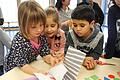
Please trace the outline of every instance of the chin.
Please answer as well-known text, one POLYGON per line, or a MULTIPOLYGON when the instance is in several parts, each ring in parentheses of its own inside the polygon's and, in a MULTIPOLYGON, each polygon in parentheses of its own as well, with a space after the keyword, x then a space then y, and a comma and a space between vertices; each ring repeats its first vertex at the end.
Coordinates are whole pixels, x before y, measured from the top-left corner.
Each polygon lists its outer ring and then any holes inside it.
POLYGON ((84 35, 78 34, 76 34, 80 37, 82 37, 84 35))

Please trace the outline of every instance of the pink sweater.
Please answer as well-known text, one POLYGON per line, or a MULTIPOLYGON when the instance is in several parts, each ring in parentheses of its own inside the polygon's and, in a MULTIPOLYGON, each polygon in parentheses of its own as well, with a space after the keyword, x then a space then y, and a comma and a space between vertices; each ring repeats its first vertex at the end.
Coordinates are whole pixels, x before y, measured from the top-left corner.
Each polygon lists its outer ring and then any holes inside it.
POLYGON ((48 42, 51 50, 51 53, 57 52, 58 51, 62 51, 60 52, 64 53, 64 49, 66 41, 66 39, 65 34, 63 30, 59 29, 57 34, 52 38, 48 38, 48 42))

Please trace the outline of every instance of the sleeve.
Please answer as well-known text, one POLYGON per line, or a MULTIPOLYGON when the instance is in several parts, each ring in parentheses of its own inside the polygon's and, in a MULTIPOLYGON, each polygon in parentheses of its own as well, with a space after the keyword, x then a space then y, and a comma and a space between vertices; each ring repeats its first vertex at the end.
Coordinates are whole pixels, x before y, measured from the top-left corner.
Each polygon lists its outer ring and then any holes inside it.
MULTIPOLYGON (((21 67, 25 65, 25 64, 29 64, 30 62, 29 55, 30 57, 30 48, 27 47, 29 46, 23 45, 27 43, 20 43, 19 41, 15 40, 13 40, 11 50, 10 48, 10 52, 8 56, 9 56, 7 62, 7 64, 10 66, 12 66, 16 67, 14 66, 21 67)), ((32 57, 32 56, 31 55, 31 57, 32 57)))
POLYGON ((1 29, 0 30, 0 38, 1 42, 5 45, 3 46, 6 46, 9 50, 11 46, 11 40, 9 36, 8 36, 6 32, 1 29))
POLYGON ((115 41, 117 37, 116 23, 116 15, 115 17, 116 10, 115 12, 113 8, 110 8, 108 14, 108 35, 107 42, 105 48, 106 55, 105 58, 112 58, 112 57, 115 52, 115 41))
POLYGON ((66 42, 64 51, 66 55, 69 45, 70 46, 74 47, 74 43, 70 34, 70 31, 66 37, 66 42))
POLYGON ((42 36, 40 39, 41 43, 41 48, 42 46, 41 50, 40 55, 42 57, 50 54, 50 50, 48 44, 46 36, 42 36))
POLYGON ((97 46, 94 48, 96 49, 94 49, 90 52, 90 56, 91 56, 96 60, 98 60, 101 55, 103 51, 103 46, 104 40, 104 36, 102 36, 99 41, 97 46))
POLYGON ((61 34, 60 47, 60 52, 61 50, 64 54, 65 43, 66 45, 66 40, 65 33, 63 31, 61 34))
POLYGON ((98 23, 102 26, 104 19, 104 15, 102 10, 98 4, 96 2, 94 8, 96 13, 95 13, 97 16, 96 15, 98 23))

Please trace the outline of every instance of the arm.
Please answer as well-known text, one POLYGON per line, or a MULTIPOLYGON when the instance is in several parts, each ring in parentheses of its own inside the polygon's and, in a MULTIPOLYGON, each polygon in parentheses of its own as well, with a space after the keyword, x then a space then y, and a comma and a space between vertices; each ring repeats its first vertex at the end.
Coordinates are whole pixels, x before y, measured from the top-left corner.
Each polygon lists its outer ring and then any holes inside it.
POLYGON ((103 46, 104 40, 104 36, 102 36, 97 45, 98 46, 94 47, 96 48, 91 51, 89 56, 93 57, 95 59, 93 60, 98 60, 101 55, 103 51, 103 46))
POLYGON ((32 54, 33 52, 32 53, 32 48, 30 47, 29 42, 28 43, 25 39, 21 38, 17 38, 21 36, 19 34, 19 36, 15 36, 12 42, 12 45, 10 49, 10 53, 7 55, 5 61, 6 59, 5 64, 5 70, 8 71, 14 68, 14 67, 18 67, 23 71, 26 73, 33 74, 34 72, 38 72, 40 71, 34 68, 29 65, 30 63, 36 60, 36 55, 32 54))
POLYGON ((41 71, 37 69, 28 64, 26 64, 22 67, 20 67, 21 70, 26 73, 34 75, 34 73, 39 73, 41 71))
POLYGON ((105 45, 105 50, 106 54, 105 58, 112 58, 113 55, 115 51, 115 41, 117 36, 116 23, 116 14, 115 16, 116 11, 113 10, 115 9, 111 7, 109 10, 108 15, 108 37, 106 47, 105 45))
POLYGON ((43 58, 43 60, 47 63, 51 64, 53 66, 58 63, 57 59, 55 59, 55 58, 51 56, 50 51, 46 37, 47 36, 42 36, 40 39, 41 43, 41 47, 42 47, 40 54, 43 58))
POLYGON ((64 31, 61 31, 61 35, 60 33, 61 37, 60 42, 60 50, 63 54, 64 52, 65 45, 66 43, 66 39, 64 31))
POLYGON ((89 70, 94 69, 96 66, 96 60, 99 59, 99 58, 102 53, 103 49, 103 39, 104 41, 103 37, 105 36, 102 36, 97 45, 95 48, 96 49, 91 50, 89 55, 87 56, 86 57, 83 63, 83 67, 84 66, 89 70))
POLYGON ((60 61, 64 60, 64 51, 66 40, 65 34, 63 30, 60 29, 60 36, 61 36, 60 40, 60 44, 59 51, 58 51, 54 53, 58 55, 56 56, 59 61, 60 61))
POLYGON ((65 50, 65 54, 66 54, 69 46, 75 47, 74 46, 74 44, 71 36, 69 32, 66 38, 66 42, 64 52, 65 50))
POLYGON ((9 36, 4 32, 6 31, 3 31, 0 27, 0 39, 3 44, 9 49, 10 49, 11 45, 11 40, 9 36))
POLYGON ((100 6, 96 3, 93 4, 96 4, 92 7, 94 8, 97 19, 97 21, 100 25, 101 26, 102 26, 104 19, 104 15, 102 10, 100 6))

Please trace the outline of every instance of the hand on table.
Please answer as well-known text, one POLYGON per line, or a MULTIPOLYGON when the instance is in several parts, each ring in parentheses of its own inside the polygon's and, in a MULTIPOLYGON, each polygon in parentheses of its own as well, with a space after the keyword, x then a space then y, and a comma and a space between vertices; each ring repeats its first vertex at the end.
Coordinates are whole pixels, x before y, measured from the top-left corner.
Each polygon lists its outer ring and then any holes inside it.
POLYGON ((89 70, 94 69, 96 66, 97 65, 95 59, 94 61, 93 57, 86 57, 83 63, 83 67, 84 66, 89 70))
POLYGON ((64 60, 64 53, 60 51, 58 51, 53 53, 52 52, 52 56, 56 58, 56 60, 57 58, 59 62, 60 62, 64 60))
POLYGON ((50 54, 43 57, 43 58, 45 62, 51 64, 49 65, 54 66, 59 63, 58 59, 55 58, 50 54))

